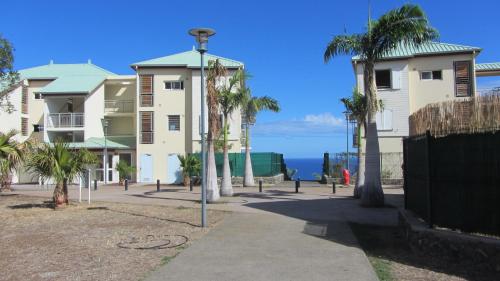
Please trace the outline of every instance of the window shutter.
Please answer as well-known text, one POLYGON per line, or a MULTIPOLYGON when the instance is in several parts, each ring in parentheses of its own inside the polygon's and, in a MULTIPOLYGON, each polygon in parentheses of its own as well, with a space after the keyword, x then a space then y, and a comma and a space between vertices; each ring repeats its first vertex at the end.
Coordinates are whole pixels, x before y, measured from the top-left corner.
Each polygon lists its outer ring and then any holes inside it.
POLYGON ((153 143, 153 133, 154 129, 153 116, 154 118, 153 112, 149 111, 143 111, 141 112, 140 113, 140 143, 149 144, 153 143))
POLYGON ((457 97, 464 97, 471 96, 471 89, 472 91, 471 82, 471 61, 456 61, 455 64, 455 89, 457 97))
POLYGON ((383 128, 386 130, 391 130, 392 128, 392 110, 384 110, 383 115, 383 124, 384 122, 383 128))
POLYGON ((139 76, 140 82, 140 93, 143 94, 153 94, 153 75, 141 75, 139 76))
POLYGON ((393 69, 392 72, 392 89, 401 89, 401 72, 402 71, 393 69))
POLYGON ((27 136, 28 134, 28 118, 23 118, 25 117, 21 118, 21 132, 22 136, 27 136))
POLYGON ((28 114, 28 87, 24 86, 22 88, 22 97, 21 102, 22 106, 21 111, 23 114, 28 114))
POLYGON ((382 113, 381 112, 377 112, 376 115, 376 122, 378 130, 383 129, 382 117, 382 113))

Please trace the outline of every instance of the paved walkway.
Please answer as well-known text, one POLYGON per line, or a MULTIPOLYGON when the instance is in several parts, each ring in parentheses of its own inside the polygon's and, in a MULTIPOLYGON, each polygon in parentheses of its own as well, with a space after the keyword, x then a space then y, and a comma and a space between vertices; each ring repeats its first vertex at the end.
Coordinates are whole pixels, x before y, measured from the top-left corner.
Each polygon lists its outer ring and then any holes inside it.
MULTIPOLYGON (((347 222, 382 225, 397 225, 397 212, 395 208, 379 208, 373 209, 361 208, 356 200, 351 198, 352 188, 338 188, 335 195, 331 194, 331 189, 323 185, 304 182, 299 193, 294 193, 293 183, 265 188, 263 193, 258 193, 258 188, 235 188, 236 197, 224 198, 222 204, 209 204, 210 209, 233 211, 222 223, 188 248, 184 250, 172 261, 151 274, 148 280, 376 280, 378 279, 350 229, 347 222)), ((96 191, 91 191, 92 200, 144 204, 192 207, 199 208, 200 193, 198 187, 192 192, 182 187, 164 186, 161 192, 156 192, 156 186, 131 186, 127 192, 121 187, 101 187, 96 191)), ((401 188, 387 188, 385 192, 387 201, 397 205, 402 203, 401 188)), ((17 187, 16 193, 50 197, 52 191, 42 191, 33 186, 29 187, 17 187)), ((70 188, 70 199, 78 198, 78 188, 70 188)), ((87 189, 83 190, 83 201, 87 198, 87 189)))

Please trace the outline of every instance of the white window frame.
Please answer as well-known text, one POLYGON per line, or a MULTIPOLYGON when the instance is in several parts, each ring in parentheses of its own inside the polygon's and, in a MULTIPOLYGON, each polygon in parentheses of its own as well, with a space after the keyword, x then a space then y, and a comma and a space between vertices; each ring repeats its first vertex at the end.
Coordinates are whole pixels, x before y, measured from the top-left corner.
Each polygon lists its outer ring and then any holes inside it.
POLYGON ((423 70, 425 71, 420 71, 420 80, 425 81, 442 80, 443 80, 442 75, 442 70, 423 70), (437 71, 441 72, 441 77, 440 79, 434 78, 434 72, 438 72, 437 71), (423 78, 423 74, 425 73, 430 73, 430 78, 426 79, 423 78))
POLYGON ((180 91, 184 90, 184 81, 182 80, 168 80, 164 81, 164 89, 168 91, 180 91), (178 83, 179 87, 180 88, 175 88, 174 85, 178 83), (170 83, 170 88, 167 88, 167 83, 170 83))

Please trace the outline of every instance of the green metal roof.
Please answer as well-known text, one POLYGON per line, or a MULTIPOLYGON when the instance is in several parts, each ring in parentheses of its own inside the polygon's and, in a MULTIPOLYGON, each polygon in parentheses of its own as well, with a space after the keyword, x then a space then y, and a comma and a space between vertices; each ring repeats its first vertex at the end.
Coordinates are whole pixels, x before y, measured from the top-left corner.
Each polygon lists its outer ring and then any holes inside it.
POLYGON ((495 62, 497 63, 484 63, 476 64, 475 67, 476 71, 500 71, 500 62, 495 62))
MULTIPOLYGON (((106 145, 108 149, 131 149, 135 148, 136 144, 136 138, 133 136, 110 136, 106 138, 106 145)), ((99 149, 104 149, 105 145, 105 140, 102 138, 93 137, 88 139, 83 142, 75 142, 69 143, 69 147, 74 148, 99 149)))
MULTIPOLYGON (((384 55, 382 59, 390 59, 407 58, 421 56, 434 55, 443 54, 466 53, 479 52, 483 49, 476 47, 446 43, 436 42, 430 42, 417 46, 412 45, 406 46, 401 44, 395 49, 391 51, 384 55)), ((354 61, 360 60, 360 56, 356 56, 352 57, 353 62, 354 61)))
MULTIPOLYGON (((148 60, 139 62, 132 64, 133 68, 134 66, 143 67, 159 66, 176 67, 199 68, 201 67, 200 60, 200 54, 195 50, 191 50, 189 51, 180 53, 158 58, 148 60)), ((229 68, 237 68, 243 66, 243 63, 238 61, 217 56, 206 53, 204 55, 204 65, 208 67, 208 61, 213 60, 219 59, 222 65, 229 68)))
POLYGON ((50 63, 50 64, 24 69, 19 71, 21 79, 53 79, 55 80, 39 90, 38 93, 49 94, 82 93, 87 94, 93 90, 106 79, 106 76, 117 75, 113 73, 90 63, 80 64, 56 64, 50 63))

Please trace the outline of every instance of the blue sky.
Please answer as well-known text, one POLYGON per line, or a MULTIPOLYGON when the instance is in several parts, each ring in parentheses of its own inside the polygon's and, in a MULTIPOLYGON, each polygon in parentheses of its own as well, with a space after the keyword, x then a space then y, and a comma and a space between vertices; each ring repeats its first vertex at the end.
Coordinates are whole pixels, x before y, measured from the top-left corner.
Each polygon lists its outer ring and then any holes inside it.
MULTIPOLYGON (((349 57, 340 57, 325 65, 322 58, 326 44, 336 34, 343 33, 345 28, 348 33, 363 31, 367 17, 367 0, 355 1, 217 1, 88 1, 21 1, 2 2, 3 15, 0 32, 14 44, 16 60, 15 65, 19 69, 48 63, 52 59, 57 63, 86 62, 90 57, 95 64, 120 74, 132 74, 131 63, 191 49, 194 41, 187 33, 188 28, 206 26, 216 29, 218 33, 208 42, 211 53, 245 62, 247 68, 253 75, 250 85, 254 95, 269 95, 279 100, 282 107, 280 114, 264 113, 260 115, 253 136, 253 151, 272 151, 284 153, 286 157, 321 157, 324 151, 337 152, 346 150, 345 123, 339 98, 350 95, 354 80, 349 57)), ((500 3, 496 0, 478 0, 474 1, 454 0, 443 1, 427 0, 418 1, 372 0, 372 15, 376 17, 388 10, 408 2, 420 4, 427 13, 432 25, 440 31, 440 41, 482 47, 483 51, 478 58, 478 62, 500 61, 500 32, 498 22, 500 3)), ((500 78, 479 80, 480 86, 488 87, 500 84, 500 78)))

